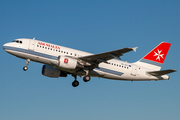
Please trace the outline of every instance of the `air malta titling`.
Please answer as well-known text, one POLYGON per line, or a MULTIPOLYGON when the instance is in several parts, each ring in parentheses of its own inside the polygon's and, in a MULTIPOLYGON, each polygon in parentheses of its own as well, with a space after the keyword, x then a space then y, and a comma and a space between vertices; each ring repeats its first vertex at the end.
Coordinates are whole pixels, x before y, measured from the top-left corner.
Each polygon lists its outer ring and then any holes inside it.
POLYGON ((167 80, 169 77, 167 74, 177 71, 176 70, 170 69, 165 70, 161 70, 162 65, 165 59, 171 44, 166 42, 162 42, 156 47, 146 55, 138 61, 133 63, 124 62, 119 59, 124 54, 131 51, 136 51, 137 47, 131 48, 124 48, 107 52, 97 54, 93 54, 82 51, 77 50, 49 43, 33 39, 21 38, 5 44, 3 46, 4 50, 12 55, 26 60, 26 66, 22 67, 25 72, 28 68, 29 61, 32 61, 44 64, 42 68, 42 75, 53 78, 63 77, 67 77, 67 75, 72 75, 75 79, 72 83, 73 88, 79 86, 79 81, 77 80, 77 76, 83 77, 83 81, 86 82, 90 81, 91 77, 99 77, 103 78, 116 80, 135 81, 167 80))

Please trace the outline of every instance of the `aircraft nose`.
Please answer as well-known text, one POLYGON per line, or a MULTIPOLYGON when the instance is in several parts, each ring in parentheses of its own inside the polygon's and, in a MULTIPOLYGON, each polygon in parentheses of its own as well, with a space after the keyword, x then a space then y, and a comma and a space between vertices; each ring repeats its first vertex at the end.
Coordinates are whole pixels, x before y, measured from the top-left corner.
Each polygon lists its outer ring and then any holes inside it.
POLYGON ((4 43, 3 48, 5 51, 5 45, 4 43))
POLYGON ((6 52, 7 45, 7 43, 3 45, 3 48, 6 52))

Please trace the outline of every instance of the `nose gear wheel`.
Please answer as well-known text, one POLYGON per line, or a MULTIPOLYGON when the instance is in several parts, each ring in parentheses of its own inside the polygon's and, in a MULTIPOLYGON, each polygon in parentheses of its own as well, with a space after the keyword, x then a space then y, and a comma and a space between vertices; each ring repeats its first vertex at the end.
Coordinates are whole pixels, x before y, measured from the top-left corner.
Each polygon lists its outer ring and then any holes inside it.
POLYGON ((26 71, 28 70, 28 67, 27 67, 30 61, 30 59, 26 59, 26 66, 23 67, 23 70, 26 71))

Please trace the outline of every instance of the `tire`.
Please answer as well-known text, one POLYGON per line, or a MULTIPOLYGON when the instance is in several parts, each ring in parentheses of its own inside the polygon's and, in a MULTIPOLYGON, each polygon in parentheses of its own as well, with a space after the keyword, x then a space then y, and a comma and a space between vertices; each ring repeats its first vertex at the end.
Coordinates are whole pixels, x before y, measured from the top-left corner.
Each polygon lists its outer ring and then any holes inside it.
POLYGON ((77 87, 79 84, 80 83, 76 80, 75 79, 72 83, 73 88, 74 87, 77 87))
POLYGON ((26 66, 24 66, 23 69, 25 71, 27 71, 28 67, 26 66))
POLYGON ((91 77, 89 76, 84 76, 83 79, 84 82, 86 82, 90 81, 91 77))

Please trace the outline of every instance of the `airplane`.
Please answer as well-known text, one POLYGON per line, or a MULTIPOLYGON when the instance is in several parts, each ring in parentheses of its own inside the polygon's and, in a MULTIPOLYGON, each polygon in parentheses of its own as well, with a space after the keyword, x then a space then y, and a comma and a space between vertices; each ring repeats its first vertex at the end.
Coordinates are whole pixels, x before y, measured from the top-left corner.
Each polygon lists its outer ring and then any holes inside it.
POLYGON ((139 47, 129 48, 124 48, 107 52, 97 54, 93 54, 66 47, 53 44, 45 42, 39 40, 24 38, 20 38, 8 43, 3 45, 3 49, 10 54, 15 56, 26 60, 26 66, 22 67, 25 72, 28 68, 29 61, 32 61, 44 64, 42 67, 42 75, 53 78, 63 77, 67 77, 69 74, 73 76, 75 80, 72 82, 72 86, 76 88, 79 84, 79 81, 77 80, 77 76, 83 77, 83 81, 86 82, 90 81, 91 77, 96 77, 110 79, 114 80, 137 81, 152 81, 163 80, 167 80, 170 78, 167 74, 177 71, 173 69, 161 70, 162 65, 165 59, 171 44, 166 42, 162 42, 152 50, 146 55, 136 62, 132 63, 121 61, 120 57, 124 54, 131 51, 135 51, 139 47))

